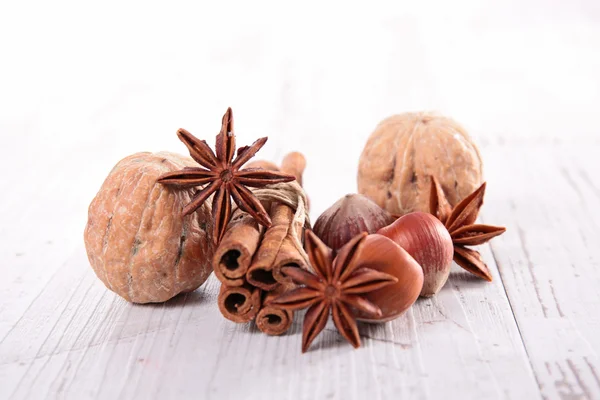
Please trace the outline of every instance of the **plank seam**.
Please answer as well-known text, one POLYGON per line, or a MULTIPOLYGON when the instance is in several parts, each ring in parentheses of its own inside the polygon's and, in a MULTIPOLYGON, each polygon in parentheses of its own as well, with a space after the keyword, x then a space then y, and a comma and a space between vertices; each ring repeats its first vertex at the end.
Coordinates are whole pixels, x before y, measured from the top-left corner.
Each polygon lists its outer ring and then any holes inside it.
POLYGON ((497 256, 493 245, 490 243, 489 248, 490 246, 491 253, 497 268, 501 285, 507 299, 511 312, 514 321, 518 332, 521 344, 526 356, 530 369, 530 371, 534 377, 536 382, 538 386, 539 393, 541 398, 545 398, 542 392, 542 385, 538 376, 533 366, 532 360, 527 348, 525 344, 521 328, 515 314, 512 302, 510 296, 509 296, 504 283, 503 274, 501 270, 499 260, 497 256))

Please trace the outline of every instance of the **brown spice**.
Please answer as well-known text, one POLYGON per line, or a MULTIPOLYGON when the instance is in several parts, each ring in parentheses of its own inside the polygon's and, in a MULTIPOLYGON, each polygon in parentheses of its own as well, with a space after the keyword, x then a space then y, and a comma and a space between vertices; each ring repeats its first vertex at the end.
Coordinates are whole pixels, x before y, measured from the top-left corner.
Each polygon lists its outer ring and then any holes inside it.
MULTIPOLYGON (((275 202, 271 206, 270 216, 272 221, 272 226, 266 230, 264 237, 249 269, 246 276, 248 282, 264 290, 272 290, 280 283, 291 283, 281 272, 281 267, 288 266, 306 268, 306 263, 291 239, 291 235, 302 237, 302 227, 293 226, 294 214, 293 209, 284 204, 275 202), (290 229, 297 229, 292 233, 290 229)), ((297 152, 293 152, 284 157, 281 170, 295 177, 298 182, 302 182, 302 174, 305 168, 306 162, 303 155, 297 152)))
POLYGON ((280 335, 288 331, 293 322, 294 312, 289 310, 285 310, 277 306, 272 304, 273 300, 285 292, 294 288, 294 285, 279 285, 274 290, 263 293, 263 298, 262 307, 256 317, 255 322, 259 330, 268 335, 280 335))
POLYGON ((280 271, 281 267, 285 265, 299 267, 306 267, 304 261, 292 243, 287 239, 294 215, 293 211, 289 206, 278 203, 273 203, 271 211, 272 226, 266 230, 264 237, 249 269, 246 276, 249 283, 264 290, 273 290, 281 281, 290 282, 283 277, 280 271))
POLYGON ((307 230, 305 240, 306 248, 314 273, 299 268, 287 267, 283 268, 283 273, 289 276, 296 284, 304 286, 285 293, 273 300, 274 304, 291 311, 309 307, 304 319, 302 346, 302 352, 306 351, 312 342, 324 328, 331 312, 335 325, 340 333, 356 348, 361 346, 354 309, 371 318, 375 319, 382 316, 382 310, 364 296, 399 281, 396 277, 364 266, 356 256, 367 235, 366 233, 357 236, 340 249, 337 254, 330 249, 311 231, 307 230))
POLYGON ((274 163, 270 161, 264 160, 255 160, 247 163, 243 169, 256 169, 261 168, 266 170, 275 171, 280 171, 280 168, 274 163))
MULTIPOLYGON (((273 265, 272 271, 274 279, 279 283, 283 284, 287 284, 292 281, 282 273, 282 268, 287 267, 296 267, 306 269, 308 268, 305 260, 301 255, 299 251, 292 241, 289 234, 283 241, 273 265)), ((302 231, 297 234, 302 237, 302 231)))
POLYGON ((478 215, 483 202, 486 186, 485 182, 477 189, 453 208, 449 204, 443 189, 435 177, 431 177, 430 198, 430 213, 437 217, 445 226, 450 234, 454 247, 454 261, 465 270, 487 281, 492 281, 492 276, 490 270, 484 262, 479 252, 465 247, 483 244, 505 232, 507 228, 480 224, 475 224, 478 215))
POLYGON ((264 145, 268 138, 264 137, 257 140, 250 146, 239 147, 235 158, 235 140, 232 111, 229 107, 222 119, 222 127, 216 139, 216 155, 205 141, 201 141, 184 129, 178 130, 178 135, 181 141, 187 146, 192 158, 204 168, 196 167, 165 174, 159 179, 160 183, 177 187, 186 188, 206 185, 183 210, 183 214, 187 215, 193 212, 204 203, 206 199, 214 193, 212 204, 212 213, 214 225, 213 232, 213 240, 216 245, 221 241, 231 217, 232 206, 231 197, 240 208, 248 213, 263 226, 269 227, 271 223, 269 216, 260 202, 247 187, 263 187, 270 184, 293 181, 293 177, 282 173, 260 169, 240 169, 243 165, 253 157, 264 145))
POLYGON ((244 323, 252 321, 255 317, 260 309, 261 301, 261 293, 260 289, 251 286, 246 283, 241 286, 231 286, 221 285, 220 291, 217 299, 219 309, 222 315, 229 320, 238 323, 244 323))
MULTIPOLYGON (((247 322, 254 319, 260 308, 260 293, 264 293, 264 300, 270 302, 274 295, 266 291, 271 290, 279 294, 291 284, 291 279, 284 276, 281 272, 282 266, 306 267, 304 258, 300 252, 302 245, 293 240, 294 235, 301 235, 304 227, 296 223, 293 209, 289 206, 269 199, 264 193, 256 193, 270 210, 271 226, 262 235, 262 230, 249 215, 239 209, 230 223, 213 259, 213 264, 217 277, 222 283, 218 301, 220 310, 226 318, 239 323, 247 322)), ((283 310, 279 307, 270 304, 263 307, 260 320, 256 322, 260 329, 269 334, 280 334, 288 330, 293 318, 293 312, 283 310)), ((291 175, 301 178, 305 163, 304 158, 299 152, 285 158, 282 167, 291 175)), ((279 169, 270 162, 256 161, 248 165, 257 168, 279 169)))
POLYGON ((281 171, 287 174, 294 176, 299 185, 303 186, 303 180, 302 176, 304 171, 306 167, 306 160, 302 153, 298 152, 290 152, 283 159, 281 167, 281 171))
MULTIPOLYGON (((281 171, 287 174, 294 176, 299 185, 303 187, 303 174, 306 167, 306 160, 303 154, 299 152, 291 152, 286 155, 282 161, 281 171)), ((307 210, 307 212, 310 207, 310 200, 307 194, 306 198, 306 202, 305 206, 307 210)))
MULTIPOLYGON (((247 214, 242 209, 237 209, 234 213, 223 238, 215 253, 213 260, 213 267, 217 278, 223 283, 230 286, 241 286, 245 281, 245 276, 261 241, 263 232, 251 215, 247 214)), ((262 160, 256 160, 248 163, 243 169, 264 169, 279 172, 279 167, 270 161, 262 160)))
POLYGON ((235 213, 222 240, 215 253, 213 259, 213 267, 217 278, 224 284, 230 286, 240 286, 244 284, 246 273, 251 263, 260 241, 261 232, 257 222, 248 214, 239 209, 235 213))

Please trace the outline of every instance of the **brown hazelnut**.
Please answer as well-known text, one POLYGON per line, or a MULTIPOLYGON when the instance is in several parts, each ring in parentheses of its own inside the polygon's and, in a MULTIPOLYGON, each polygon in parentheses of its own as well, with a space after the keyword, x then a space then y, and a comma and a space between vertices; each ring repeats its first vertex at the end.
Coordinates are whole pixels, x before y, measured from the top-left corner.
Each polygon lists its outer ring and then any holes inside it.
POLYGON ((429 212, 430 175, 435 176, 442 186, 452 207, 482 184, 482 161, 478 149, 464 129, 452 119, 428 113, 405 113, 387 118, 379 124, 369 138, 360 158, 358 173, 358 191, 372 199, 380 206, 393 214, 403 215, 415 211, 429 212))
POLYGON ((369 322, 383 322, 392 320, 400 316, 415 303, 422 289, 424 276, 422 268, 410 254, 393 241, 382 235, 374 234, 366 236, 356 255, 356 262, 362 267, 367 267, 391 275, 398 279, 395 283, 370 292, 364 295, 366 299, 379 307, 381 311, 381 316, 375 318, 358 311, 357 319, 369 322))
POLYGON ((322 213, 314 224, 313 231, 326 245, 336 251, 343 246, 354 237, 363 232, 372 233, 376 232, 381 228, 391 223, 395 220, 388 212, 384 210, 367 197, 359 194, 347 194, 322 213))
POLYGON ((427 213, 415 212, 404 215, 390 225, 380 229, 377 233, 389 238, 408 252, 422 267, 424 275, 424 280, 420 295, 426 297, 436 294, 447 281, 452 263, 454 250, 451 236, 443 224, 434 216, 427 213))

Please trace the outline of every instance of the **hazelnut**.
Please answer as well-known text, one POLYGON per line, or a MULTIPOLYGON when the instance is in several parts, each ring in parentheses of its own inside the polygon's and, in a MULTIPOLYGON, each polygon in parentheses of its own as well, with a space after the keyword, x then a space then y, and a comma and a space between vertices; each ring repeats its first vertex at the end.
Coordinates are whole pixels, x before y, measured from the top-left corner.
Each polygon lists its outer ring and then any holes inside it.
POLYGON ((423 270, 417 262, 407 251, 385 236, 377 234, 371 234, 365 238, 355 257, 358 265, 370 268, 393 276, 398 279, 395 283, 367 293, 364 297, 379 307, 382 313, 379 317, 368 316, 361 312, 357 311, 357 318, 367 322, 383 322, 392 320, 400 316, 415 303, 422 289, 424 278, 423 270))
POLYGON ((392 223, 394 219, 388 212, 384 210, 367 197, 359 194, 347 194, 322 213, 314 224, 313 231, 326 245, 334 250, 338 250, 354 237, 362 232, 375 233, 381 228, 392 223))
POLYGON ((420 295, 424 297, 429 297, 439 292, 448 279, 453 259, 454 248, 450 234, 442 223, 430 213, 415 212, 404 215, 390 225, 380 229, 377 233, 391 239, 410 254, 423 269, 424 279, 420 295))

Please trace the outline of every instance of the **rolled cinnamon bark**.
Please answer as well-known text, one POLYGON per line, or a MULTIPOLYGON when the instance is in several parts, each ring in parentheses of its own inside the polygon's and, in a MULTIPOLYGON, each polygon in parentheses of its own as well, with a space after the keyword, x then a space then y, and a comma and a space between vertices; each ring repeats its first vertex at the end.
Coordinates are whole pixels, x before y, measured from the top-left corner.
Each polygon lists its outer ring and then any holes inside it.
POLYGON ((279 254, 288 233, 289 228, 294 215, 291 208, 283 204, 277 203, 272 203, 270 215, 272 222, 271 227, 266 230, 262 241, 246 274, 247 281, 252 285, 267 291, 272 290, 279 284, 276 280, 274 274, 281 276, 280 270, 275 274, 273 270, 276 266, 275 262, 279 254))
MULTIPOLYGON (((275 265, 273 269, 273 274, 276 281, 286 284, 290 282, 289 278, 284 277, 281 273, 282 266, 293 266, 306 268, 305 261, 288 235, 283 242, 277 257, 275 261, 275 265)), ((306 160, 302 153, 298 152, 291 152, 286 155, 282 162, 281 171, 295 176, 297 182, 302 186, 303 175, 306 165, 306 160)), ((302 227, 298 227, 296 234, 301 241, 304 236, 302 227)), ((306 210, 308 213, 309 204, 305 204, 306 210)))
MULTIPOLYGON (((306 160, 303 154, 299 152, 289 152, 284 158, 282 162, 281 171, 295 176, 296 180, 300 186, 303 186, 303 173, 306 167, 306 160)), ((310 207, 310 200, 307 194, 306 198, 308 203, 305 205, 307 212, 310 207)))
POLYGON ((230 286, 242 286, 245 282, 245 276, 252 261, 253 256, 258 247, 260 239, 260 228, 254 219, 248 214, 238 209, 229 224, 226 232, 213 257, 213 267, 216 277, 224 284, 230 286))
POLYGON ((280 171, 279 167, 274 163, 270 161, 262 160, 254 160, 244 165, 244 169, 253 168, 262 168, 267 170, 276 171, 280 171))
POLYGON ((270 304, 271 301, 287 290, 290 290, 295 286, 291 285, 279 285, 274 291, 263 293, 263 305, 256 317, 255 322, 259 330, 268 335, 280 335, 288 331, 293 322, 294 314, 292 311, 284 310, 275 306, 270 304))
POLYGON ((282 172, 295 176, 296 180, 301 187, 302 185, 302 176, 306 166, 306 160, 302 153, 298 152, 289 152, 284 158, 282 162, 281 169, 282 172))
MULTIPOLYGON (((294 217, 294 212, 289 206, 276 202, 271 205, 270 214, 272 225, 265 233, 261 243, 246 274, 247 282, 266 291, 272 290, 280 283, 290 283, 292 282, 281 273, 281 267, 286 266, 307 267, 303 258, 291 239, 290 235, 294 234, 302 239, 302 227, 294 228, 292 224, 294 217), (297 229, 297 232, 289 232, 289 229, 297 229)), ((295 176, 298 182, 302 182, 302 174, 306 165, 306 160, 300 152, 292 152, 285 156, 281 167, 281 171, 295 176)))
POLYGON ((243 286, 233 286, 221 285, 220 291, 218 297, 218 306, 221 313, 225 318, 237 323, 245 323, 254 319, 260 309, 261 301, 261 293, 260 289, 252 287, 245 283, 243 286))
MULTIPOLYGON (((281 271, 282 267, 295 267, 307 269, 308 266, 289 236, 287 236, 283 241, 273 264, 272 273, 274 279, 279 283, 286 284, 291 283, 291 279, 283 275, 281 271)), ((299 233, 301 236, 302 232, 299 233)))

